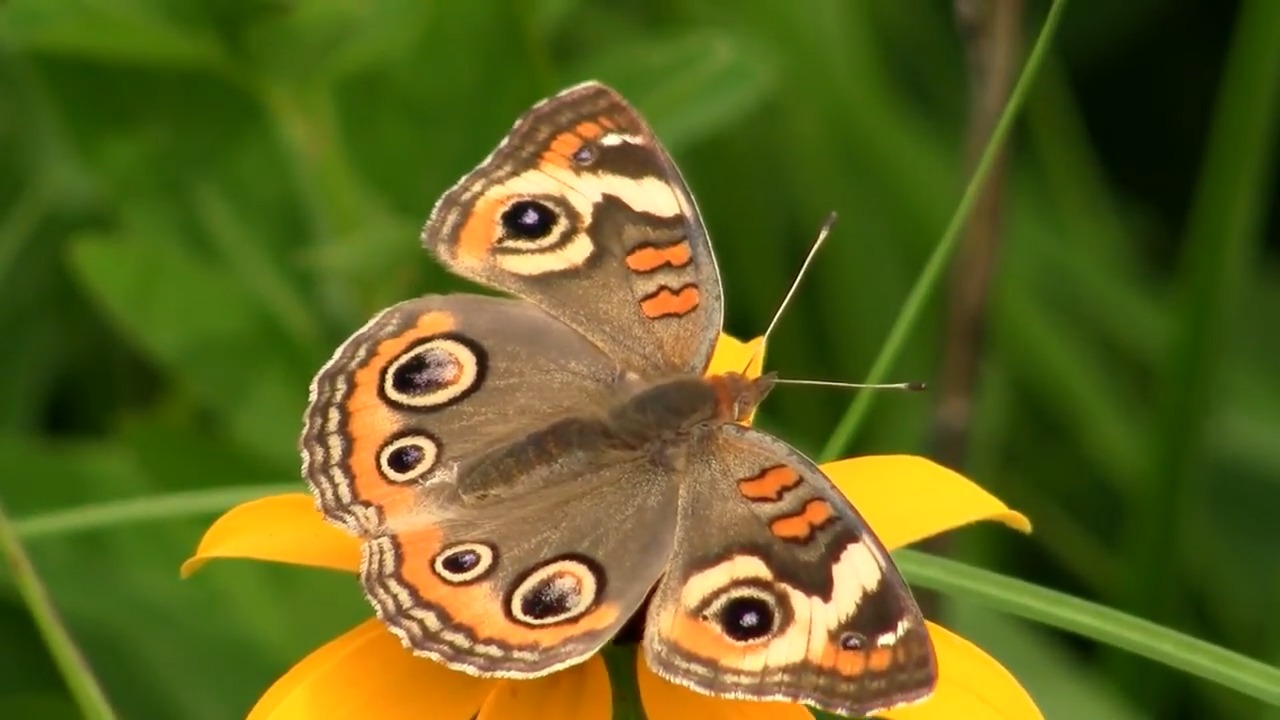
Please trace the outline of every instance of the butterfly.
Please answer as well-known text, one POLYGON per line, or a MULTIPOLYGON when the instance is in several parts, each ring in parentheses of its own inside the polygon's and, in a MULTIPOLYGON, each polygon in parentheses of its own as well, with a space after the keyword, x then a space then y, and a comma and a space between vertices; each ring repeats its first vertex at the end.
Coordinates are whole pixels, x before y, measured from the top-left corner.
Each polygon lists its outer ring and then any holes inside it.
POLYGON ((452 273, 514 297, 455 294, 421 296, 381 311, 341 345, 313 379, 301 442, 302 471, 325 518, 362 539, 361 585, 377 616, 414 653, 480 677, 533 678, 582 662, 611 640, 636 612, 644 612, 643 658, 665 680, 714 696, 802 702, 837 713, 862 715, 923 699, 937 683, 936 658, 918 606, 882 544, 815 463, 776 437, 743 424, 774 383, 772 374, 754 378, 738 373, 704 376, 722 327, 722 290, 716 262, 693 198, 669 155, 639 113, 611 88, 588 81, 532 106, 486 160, 440 197, 421 234, 425 247, 452 273))

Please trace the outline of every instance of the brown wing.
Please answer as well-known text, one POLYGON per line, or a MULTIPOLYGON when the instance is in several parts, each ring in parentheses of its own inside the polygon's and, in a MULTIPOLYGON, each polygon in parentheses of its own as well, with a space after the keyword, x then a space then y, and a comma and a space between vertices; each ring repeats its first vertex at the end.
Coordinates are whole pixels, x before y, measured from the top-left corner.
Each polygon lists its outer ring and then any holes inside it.
POLYGON ((776 699, 803 702, 845 715, 858 717, 922 699, 931 692, 937 678, 934 654, 919 607, 881 544, 857 513, 814 464, 774 436, 729 424, 690 454, 681 494, 675 553, 650 605, 644 644, 649 667, 667 679, 708 693, 763 700, 776 699))
POLYGON ((397 304, 378 314, 338 348, 313 381, 301 441, 303 472, 326 518, 364 537, 382 533, 389 518, 415 511, 418 488, 430 478, 484 452, 536 430, 561 417, 601 403, 621 369, 591 343, 532 304, 518 300, 457 294, 446 296, 427 296, 397 304))
POLYGON ((670 558, 676 516, 677 486, 663 471, 641 460, 602 466, 592 447, 567 448, 535 492, 523 491, 478 502, 464 501, 450 477, 421 489, 417 513, 388 534, 365 542, 361 582, 379 617, 412 651, 474 674, 520 677, 538 676, 584 660, 612 638, 642 603, 670 558))
POLYGON ((590 339, 626 367, 648 377, 682 371, 701 374, 709 360, 722 323, 721 287, 715 260, 693 200, 673 162, 639 114, 615 91, 592 81, 570 88, 527 111, 488 159, 449 190, 437 204, 423 231, 423 244, 456 274, 531 300, 590 339))

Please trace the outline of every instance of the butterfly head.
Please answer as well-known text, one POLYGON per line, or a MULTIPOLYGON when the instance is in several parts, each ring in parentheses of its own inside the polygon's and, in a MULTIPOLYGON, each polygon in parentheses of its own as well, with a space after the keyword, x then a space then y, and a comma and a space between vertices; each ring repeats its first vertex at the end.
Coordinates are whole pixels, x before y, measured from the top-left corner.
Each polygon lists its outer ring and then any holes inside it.
POLYGON ((776 378, 776 373, 767 373, 753 379, 737 372, 730 372, 707 379, 715 391, 717 400, 716 419, 722 422, 731 422, 744 423, 748 421, 756 408, 773 388, 776 378))

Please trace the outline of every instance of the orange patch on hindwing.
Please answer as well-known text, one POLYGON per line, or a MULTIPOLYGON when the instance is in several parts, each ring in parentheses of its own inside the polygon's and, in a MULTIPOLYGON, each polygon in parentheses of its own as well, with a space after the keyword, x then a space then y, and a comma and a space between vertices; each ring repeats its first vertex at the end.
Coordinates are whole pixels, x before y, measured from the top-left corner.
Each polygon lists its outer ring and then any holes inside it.
POLYGON ((834 510, 827 501, 820 499, 812 499, 796 514, 779 517, 771 522, 769 527, 772 534, 781 539, 790 541, 807 542, 818 528, 835 517, 834 510))
POLYGON ((380 450, 397 422, 397 415, 383 400, 379 392, 383 370, 419 340, 453 330, 456 325, 454 315, 443 311, 433 311, 421 315, 413 327, 379 342, 374 352, 353 375, 351 393, 344 404, 345 428, 351 439, 347 462, 352 484, 351 490, 355 498, 379 506, 385 515, 408 509, 413 500, 413 493, 384 479, 379 464, 380 450))
POLYGON ((692 259, 691 248, 687 240, 675 244, 663 246, 645 245, 635 248, 626 256, 625 261, 629 269, 637 273, 649 273, 664 267, 680 268, 686 266, 692 259))
POLYGON ((501 589, 494 586, 490 578, 468 584, 452 584, 439 577, 433 569, 435 557, 444 547, 439 530, 428 528, 410 532, 398 538, 400 551, 397 566, 398 577, 423 600, 438 609, 447 617, 440 619, 446 624, 464 630, 478 642, 491 642, 527 648, 531 646, 550 647, 590 632, 607 628, 618 619, 619 609, 616 603, 602 602, 581 616, 559 623, 535 627, 521 626, 510 619, 504 606, 506 600, 501 589))
POLYGON ((698 288, 695 284, 687 284, 676 290, 663 286, 656 291, 641 299, 640 308, 645 317, 652 319, 656 319, 664 317, 678 317, 688 314, 698 307, 700 300, 700 294, 698 288))
POLYGON ((766 469, 755 476, 739 479, 737 485, 739 493, 748 500, 774 502, 780 500, 787 491, 799 485, 801 481, 800 475, 794 470, 784 465, 779 465, 766 469))

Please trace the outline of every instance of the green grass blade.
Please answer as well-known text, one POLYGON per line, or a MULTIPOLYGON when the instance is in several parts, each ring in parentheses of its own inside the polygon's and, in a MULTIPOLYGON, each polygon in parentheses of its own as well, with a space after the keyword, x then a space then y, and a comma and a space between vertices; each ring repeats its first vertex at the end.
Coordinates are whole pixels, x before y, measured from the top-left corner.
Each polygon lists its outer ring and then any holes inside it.
MULTIPOLYGON (((988 143, 982 152, 974 172, 944 233, 918 277, 867 376, 866 383, 881 383, 901 353, 908 336, 917 324, 940 281, 974 205, 1046 56, 1066 5, 1066 0, 1056 0, 1050 8, 1041 31, 988 143)), ((869 411, 875 393, 863 392, 855 396, 822 449, 820 458, 828 460, 838 456, 848 445, 869 411)))
POLYGON ((114 720, 117 716, 106 696, 79 649, 63 624, 44 585, 35 571, 4 508, 0 505, 0 553, 20 595, 32 616, 48 650, 59 670, 71 695, 85 717, 91 720, 114 720))
POLYGON ((1175 621, 1190 612, 1177 606, 1183 593, 1176 591, 1180 568, 1170 561, 1184 546, 1187 515, 1195 510, 1210 475, 1203 473, 1204 452, 1221 383, 1223 363, 1231 339, 1230 328, 1248 288, 1255 282, 1277 161, 1275 152, 1280 112, 1280 3, 1269 0, 1242 3, 1221 83, 1203 163, 1191 207, 1176 280, 1178 295, 1175 336, 1163 362, 1158 420, 1148 437, 1146 478, 1141 495, 1132 499, 1133 518, 1123 547, 1127 566, 1133 568, 1125 604, 1161 621, 1175 621))
POLYGON ((12 526, 16 535, 26 540, 68 535, 86 531, 124 526, 147 522, 212 515, 226 510, 240 503, 275 494, 301 491, 304 487, 295 483, 276 485, 259 485, 244 487, 217 487, 206 489, 159 494, 143 497, 87 504, 13 520, 12 526))
POLYGON ((1122 649, 1232 689, 1275 706, 1280 706, 1280 669, 1117 610, 1016 579, 947 559, 904 549, 894 554, 895 560, 912 584, 981 603, 994 609, 1048 625, 1122 649))

